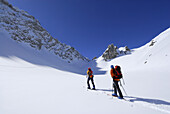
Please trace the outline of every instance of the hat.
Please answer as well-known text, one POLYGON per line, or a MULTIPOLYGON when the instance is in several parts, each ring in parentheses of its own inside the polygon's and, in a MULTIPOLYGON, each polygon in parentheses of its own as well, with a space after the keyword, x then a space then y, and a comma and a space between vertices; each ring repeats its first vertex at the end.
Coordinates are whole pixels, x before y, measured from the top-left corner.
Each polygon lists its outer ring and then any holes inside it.
POLYGON ((111 66, 112 70, 114 67, 112 64, 111 66))

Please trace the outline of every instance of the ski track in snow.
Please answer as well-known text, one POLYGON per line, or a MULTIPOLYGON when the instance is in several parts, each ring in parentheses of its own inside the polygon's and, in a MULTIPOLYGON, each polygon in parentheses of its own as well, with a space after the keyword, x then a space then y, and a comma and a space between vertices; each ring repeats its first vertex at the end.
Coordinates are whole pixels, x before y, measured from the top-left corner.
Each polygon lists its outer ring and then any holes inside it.
POLYGON ((130 101, 129 102, 136 104, 141 105, 145 107, 160 111, 165 113, 169 113, 170 114, 170 102, 165 101, 161 100, 153 99, 142 98, 136 97, 124 97, 126 98, 130 101))
MULTIPOLYGON (((140 97, 124 96, 125 100, 121 100, 117 98, 110 96, 110 99, 113 100, 119 100, 121 102, 127 102, 132 107, 135 105, 142 106, 148 108, 152 108, 150 109, 156 110, 161 112, 170 114, 170 102, 165 101, 156 99, 140 98, 140 97)), ((89 90, 87 89, 88 92, 96 92, 97 94, 101 93, 99 94, 106 94, 109 98, 108 94, 112 94, 110 92, 113 90, 109 89, 103 89, 89 90)))

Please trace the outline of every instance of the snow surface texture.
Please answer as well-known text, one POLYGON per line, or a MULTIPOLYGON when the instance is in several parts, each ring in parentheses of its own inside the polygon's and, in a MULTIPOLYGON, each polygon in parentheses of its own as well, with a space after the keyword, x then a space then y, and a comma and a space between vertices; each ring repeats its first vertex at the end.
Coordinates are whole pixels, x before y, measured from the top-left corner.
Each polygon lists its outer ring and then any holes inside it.
MULTIPOLYGON (((37 51, 25 45, 18 43, 11 39, 9 34, 5 31, 1 30, 0 35, 0 114, 72 114, 105 114, 103 113, 112 114, 114 113, 119 114, 155 114, 170 113, 170 100, 168 87, 170 87, 169 80, 170 80, 169 75, 170 74, 169 67, 170 46, 168 45, 170 42, 170 29, 168 29, 143 47, 133 50, 131 54, 124 56, 118 57, 108 62, 104 61, 102 57, 98 58, 96 61, 91 63, 92 68, 99 68, 100 74, 99 76, 94 73, 97 91, 87 90, 86 87, 86 80, 85 75, 80 75, 87 71, 68 63, 55 58, 53 54, 46 53, 46 50, 37 51), (121 87, 122 91, 127 101, 117 99, 107 95, 112 93, 112 81, 109 72, 111 64, 121 66, 125 83, 123 86, 128 95, 125 94, 121 87), (80 72, 80 74, 68 72, 71 68, 80 72), (155 42, 152 46, 150 45, 153 41, 155 42)), ((84 66, 88 66, 88 64, 82 63, 78 63, 84 66)))

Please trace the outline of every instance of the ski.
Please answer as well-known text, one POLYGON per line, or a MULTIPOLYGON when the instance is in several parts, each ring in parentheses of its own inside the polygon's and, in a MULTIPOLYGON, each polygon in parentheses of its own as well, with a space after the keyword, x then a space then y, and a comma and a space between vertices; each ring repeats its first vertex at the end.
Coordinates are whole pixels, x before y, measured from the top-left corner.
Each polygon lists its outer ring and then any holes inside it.
POLYGON ((114 97, 120 100, 129 101, 129 100, 124 98, 122 99, 118 98, 120 97, 114 96, 112 94, 108 94, 106 95, 114 97))
POLYGON ((95 89, 86 89, 89 90, 97 90, 95 89))

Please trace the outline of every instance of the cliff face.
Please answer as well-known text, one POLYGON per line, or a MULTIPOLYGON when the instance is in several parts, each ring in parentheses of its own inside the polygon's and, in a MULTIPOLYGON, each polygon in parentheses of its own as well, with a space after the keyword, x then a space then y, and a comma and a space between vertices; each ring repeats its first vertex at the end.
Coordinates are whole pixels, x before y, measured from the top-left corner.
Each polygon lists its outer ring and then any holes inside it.
POLYGON ((89 59, 88 59, 83 56, 76 50, 72 47, 63 43, 59 42, 57 39, 52 37, 41 25, 38 20, 24 11, 14 7, 5 0, 0 0, 0 27, 1 29, 5 29, 11 36, 11 38, 19 43, 24 43, 34 48, 34 49, 41 50, 42 48, 47 50, 52 53, 53 53, 58 57, 63 59, 64 60, 69 62, 69 63, 75 60, 89 61, 89 59))
POLYGON ((118 48, 112 44, 110 45, 109 45, 107 49, 105 51, 102 56, 104 59, 105 61, 106 59, 106 61, 114 58, 122 55, 125 55, 131 52, 131 51, 127 46, 118 48))

